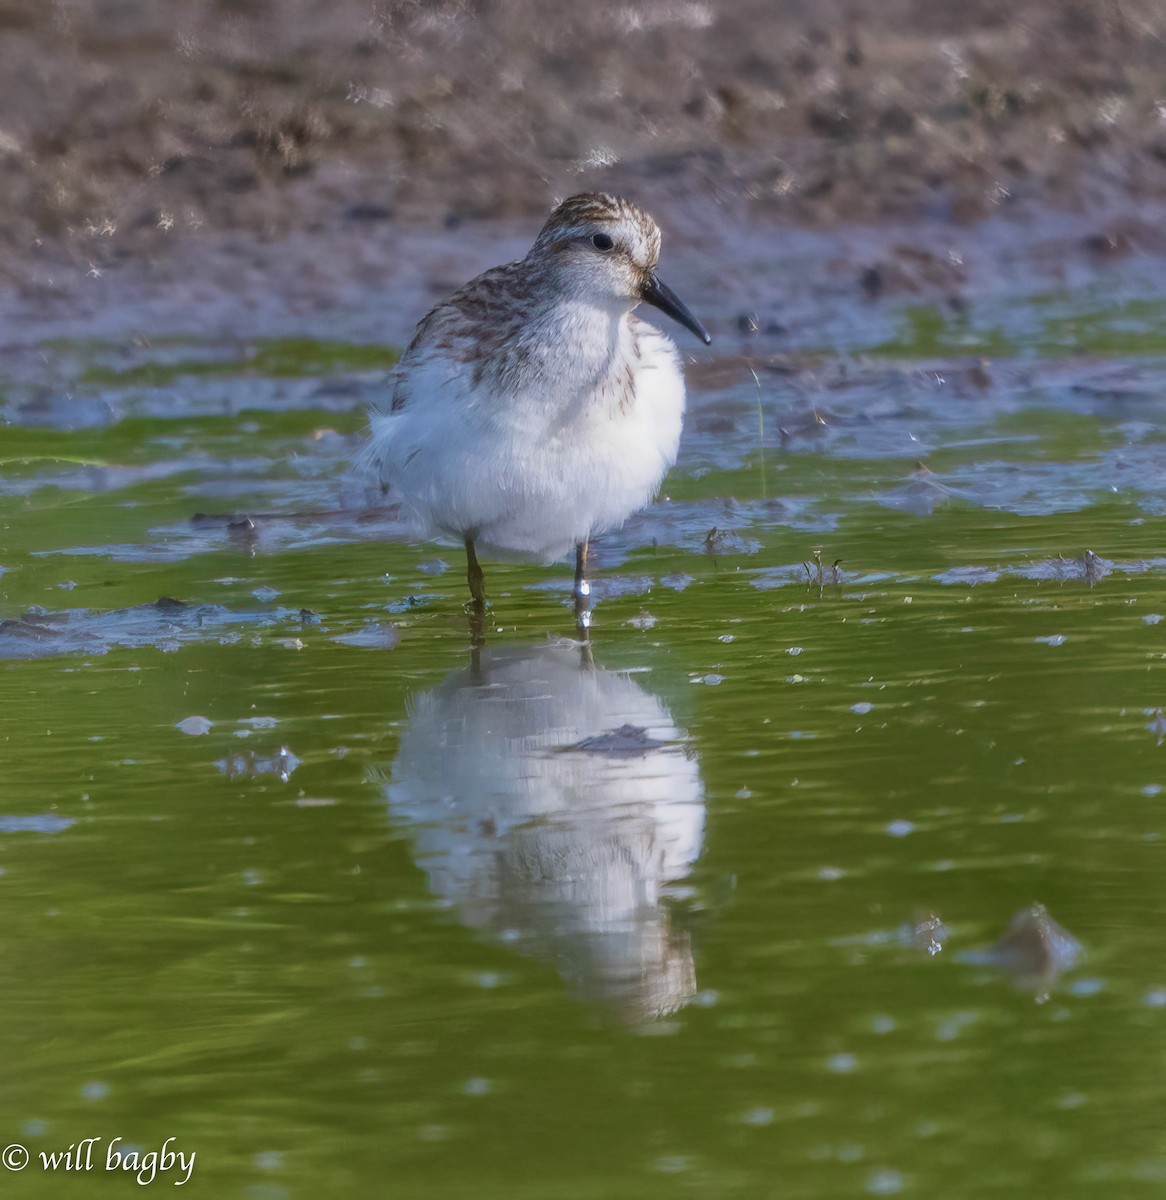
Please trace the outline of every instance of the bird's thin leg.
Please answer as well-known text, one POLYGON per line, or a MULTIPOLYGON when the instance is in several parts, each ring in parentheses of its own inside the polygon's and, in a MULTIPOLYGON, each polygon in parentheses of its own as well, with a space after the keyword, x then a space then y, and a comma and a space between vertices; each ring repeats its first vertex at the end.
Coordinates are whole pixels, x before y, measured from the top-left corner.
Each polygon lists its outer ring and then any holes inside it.
POLYGON ((586 577, 587 569, 589 542, 585 540, 576 545, 576 563, 574 587, 574 605, 577 627, 585 632, 590 628, 591 587, 586 577))
POLYGON ((477 605, 484 606, 486 602, 486 598, 484 582, 484 574, 476 555, 473 538, 465 537, 465 547, 467 558, 467 578, 473 602, 477 605))
POLYGON ((466 536, 465 545, 467 557, 467 577, 472 599, 466 606, 468 618, 471 644, 476 650, 485 644, 485 626, 486 600, 483 571, 476 556, 473 539, 466 536))

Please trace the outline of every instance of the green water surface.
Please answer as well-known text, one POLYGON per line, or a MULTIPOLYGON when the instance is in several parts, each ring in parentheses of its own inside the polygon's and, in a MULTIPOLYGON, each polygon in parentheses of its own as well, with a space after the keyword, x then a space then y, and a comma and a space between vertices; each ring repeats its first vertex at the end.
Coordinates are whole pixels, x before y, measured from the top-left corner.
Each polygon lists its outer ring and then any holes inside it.
POLYGON ((492 566, 488 648, 470 652, 458 551, 364 531, 356 517, 232 537, 223 525, 194 529, 193 514, 316 512, 343 507, 344 471, 390 348, 348 349, 287 340, 246 351, 169 345, 124 363, 80 350, 86 386, 116 404, 115 420, 71 432, 16 420, 0 432, 0 618, 45 615, 0 629, 0 1062, 0 1143, 27 1146, 33 1161, 2 1179, 12 1197, 137 1195, 132 1174, 104 1170, 108 1143, 197 1154, 185 1195, 240 1197, 556 1198, 1145 1195, 1166 1189, 1166 887, 1166 785, 1162 483, 1166 365, 1152 310, 1101 323, 1084 307, 1090 380, 1101 365, 1136 375, 1139 397, 1071 401, 1074 363, 1040 374, 1070 317, 1033 318, 1034 338, 975 397, 932 399, 915 374, 953 348, 936 319, 904 318, 903 344, 856 368, 856 392, 826 396, 827 440, 779 438, 805 400, 766 376, 760 446, 753 379, 693 398, 693 415, 722 404, 735 432, 694 434, 659 506, 601 548, 592 663, 571 643, 567 567, 492 566), (1034 990, 974 956, 1037 901, 1084 947, 1074 968, 1034 990), (341 374, 360 385, 350 402, 258 389, 341 374), (37 1156, 97 1137, 92 1170, 47 1170, 37 1156), (933 913, 947 926, 941 953, 924 953, 903 931, 933 913), (166 596, 199 611, 141 610, 166 596), (628 726, 633 743, 585 742, 628 726), (890 417, 860 390, 874 377, 890 417))

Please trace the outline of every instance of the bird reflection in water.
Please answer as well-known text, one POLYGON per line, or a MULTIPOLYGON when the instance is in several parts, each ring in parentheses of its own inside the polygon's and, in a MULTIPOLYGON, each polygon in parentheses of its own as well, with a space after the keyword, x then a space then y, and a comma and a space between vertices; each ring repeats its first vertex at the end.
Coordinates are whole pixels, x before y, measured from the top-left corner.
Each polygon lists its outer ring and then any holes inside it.
POLYGON ((412 831, 416 856, 435 894, 454 903, 462 921, 552 962, 577 993, 634 1022, 675 1011, 695 995, 696 985, 689 935, 672 929, 666 891, 686 876, 701 851, 705 799, 697 757, 664 703, 628 674, 596 666, 588 646, 569 644, 476 649, 470 666, 410 700, 409 720, 392 767, 386 795, 394 820, 412 831))

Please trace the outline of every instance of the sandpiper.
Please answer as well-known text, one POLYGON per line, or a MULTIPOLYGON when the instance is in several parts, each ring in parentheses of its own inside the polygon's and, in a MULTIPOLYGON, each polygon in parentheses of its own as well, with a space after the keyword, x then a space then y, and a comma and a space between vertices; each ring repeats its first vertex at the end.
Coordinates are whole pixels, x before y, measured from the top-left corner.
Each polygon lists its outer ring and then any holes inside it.
POLYGON ((650 501, 677 455, 686 400, 680 357, 671 339, 633 312, 642 301, 655 306, 709 344, 707 330, 656 274, 661 234, 651 216, 624 198, 586 192, 568 198, 554 209, 525 258, 481 274, 424 316, 395 370, 389 411, 373 413, 365 461, 385 489, 393 489, 421 535, 463 541, 472 603, 480 613, 487 597, 478 554, 554 561, 576 550, 575 607, 581 625, 587 626, 590 588, 586 578, 588 542, 650 501))

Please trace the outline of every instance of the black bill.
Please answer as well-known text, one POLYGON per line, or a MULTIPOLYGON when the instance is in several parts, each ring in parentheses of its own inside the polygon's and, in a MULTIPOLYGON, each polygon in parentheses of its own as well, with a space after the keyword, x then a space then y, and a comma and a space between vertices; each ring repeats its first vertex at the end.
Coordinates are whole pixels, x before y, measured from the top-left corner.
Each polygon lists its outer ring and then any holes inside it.
POLYGON ((673 291, 655 275, 651 274, 643 287, 641 294, 643 301, 655 306, 692 332, 707 345, 711 344, 711 337, 705 328, 673 291))

